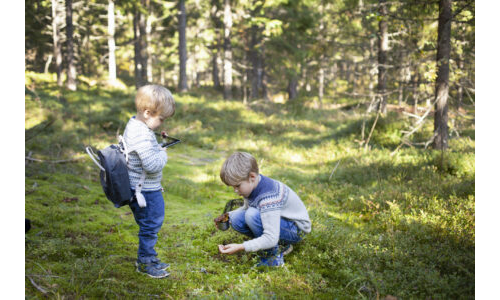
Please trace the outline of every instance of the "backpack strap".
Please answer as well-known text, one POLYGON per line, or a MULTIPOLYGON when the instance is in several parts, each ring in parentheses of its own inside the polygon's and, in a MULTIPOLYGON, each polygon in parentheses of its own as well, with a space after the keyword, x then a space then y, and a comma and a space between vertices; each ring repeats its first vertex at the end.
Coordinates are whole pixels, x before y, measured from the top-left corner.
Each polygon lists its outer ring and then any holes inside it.
POLYGON ((141 177, 138 183, 135 188, 135 195, 139 206, 141 207, 145 207, 147 206, 145 198, 141 193, 143 184, 145 180, 146 174, 147 173, 143 170, 141 177))
POLYGON ((118 141, 123 147, 123 148, 122 152, 124 153, 126 162, 128 164, 129 157, 129 153, 130 151, 128 149, 124 139, 122 135, 119 135, 118 137, 118 141))
POLYGON ((93 161, 100 169, 101 171, 105 172, 105 170, 103 166, 97 161, 98 158, 96 154, 95 154, 90 146, 88 146, 85 148, 87 153, 89 156, 93 161))

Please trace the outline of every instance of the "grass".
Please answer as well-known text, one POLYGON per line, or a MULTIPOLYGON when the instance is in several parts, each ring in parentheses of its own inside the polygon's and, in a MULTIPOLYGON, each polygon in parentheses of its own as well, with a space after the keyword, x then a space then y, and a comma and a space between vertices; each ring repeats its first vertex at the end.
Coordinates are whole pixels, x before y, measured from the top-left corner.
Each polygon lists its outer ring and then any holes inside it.
MULTIPOLYGON (((138 228, 128 207, 116 209, 104 196, 98 181, 97 169, 83 151, 85 145, 90 144, 99 149, 115 142, 116 132, 122 132, 129 117, 133 115, 133 89, 115 90, 94 86, 71 92, 57 88, 54 77, 26 72, 26 154, 31 151, 33 157, 49 161, 76 158, 72 163, 29 163, 25 171, 25 214, 34 223, 25 240, 25 295, 27 299, 56 298, 66 299, 99 298, 304 299, 376 299, 391 295, 403 299, 468 299, 474 297, 475 287, 475 158, 474 125, 462 121, 456 131, 461 136, 450 139, 450 150, 446 152, 404 147, 391 156, 401 137, 400 131, 408 128, 412 121, 398 114, 389 114, 377 125, 367 152, 359 144, 363 108, 341 109, 315 109, 307 99, 290 104, 253 102, 246 106, 238 101, 224 101, 216 94, 204 91, 175 95, 178 111, 165 127, 171 135, 181 138, 184 142, 171 148, 162 183, 165 189, 166 215, 157 245, 160 258, 172 265, 169 279, 155 280, 134 271, 138 228), (250 252, 225 257, 217 252, 217 244, 244 241, 243 237, 230 230, 222 232, 216 230, 212 221, 223 209, 226 201, 235 197, 234 193, 219 180, 218 173, 224 159, 236 150, 248 151, 256 156, 263 174, 282 181, 294 189, 307 205, 313 230, 287 257, 284 268, 266 270, 254 268, 258 257, 250 252), (30 280, 46 291, 45 296, 30 280)), ((432 119, 414 139, 424 141, 432 134, 432 119)), ((367 135, 374 118, 367 120, 367 135)))

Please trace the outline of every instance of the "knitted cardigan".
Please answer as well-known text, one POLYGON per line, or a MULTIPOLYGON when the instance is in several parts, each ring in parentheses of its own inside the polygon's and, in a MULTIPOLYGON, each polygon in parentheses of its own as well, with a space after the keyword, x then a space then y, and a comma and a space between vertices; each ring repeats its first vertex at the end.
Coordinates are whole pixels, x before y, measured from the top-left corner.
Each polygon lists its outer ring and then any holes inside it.
POLYGON ((131 187, 135 188, 141 177, 143 170, 147 173, 141 191, 156 191, 161 189, 162 170, 168 160, 166 151, 158 144, 154 132, 143 122, 136 119, 134 115, 129 121, 126 126, 123 137, 129 153, 128 171, 131 187))
POLYGON ((244 199, 244 206, 236 210, 246 209, 250 206, 259 209, 263 227, 263 234, 259 237, 250 240, 243 243, 246 252, 250 252, 273 247, 278 244, 280 231, 280 218, 283 217, 294 222, 301 231, 308 233, 311 231, 311 224, 306 207, 296 193, 286 185, 281 182, 259 174, 260 180, 258 184, 251 193, 248 198, 244 199))

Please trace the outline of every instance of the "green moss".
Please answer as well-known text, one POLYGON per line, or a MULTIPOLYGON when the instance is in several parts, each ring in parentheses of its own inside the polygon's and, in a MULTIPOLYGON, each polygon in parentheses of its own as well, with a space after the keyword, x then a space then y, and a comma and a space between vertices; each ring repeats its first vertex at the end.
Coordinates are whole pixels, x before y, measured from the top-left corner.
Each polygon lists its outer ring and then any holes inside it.
MULTIPOLYGON (((379 119, 371 140, 371 150, 365 151, 355 140, 360 138, 363 108, 357 108, 354 99, 341 99, 350 110, 303 108, 310 101, 305 97, 294 103, 285 104, 256 102, 245 105, 238 101, 225 101, 212 90, 201 90, 176 96, 177 110, 175 116, 167 121, 166 127, 171 135, 181 138, 183 142, 169 149, 169 160, 163 174, 166 208, 165 222, 159 234, 157 250, 161 258, 172 264, 170 279, 153 280, 134 271, 138 228, 128 207, 116 208, 105 198, 98 181, 98 170, 82 151, 88 143, 98 149, 116 141, 116 132, 122 132, 129 117, 134 114, 133 89, 113 90, 95 86, 72 92, 57 87, 54 76, 26 73, 26 112, 26 154, 31 151, 33 157, 51 161, 83 156, 78 162, 57 164, 32 162, 25 167, 25 214, 34 224, 25 241, 25 272, 53 298, 138 298, 265 299, 274 298, 355 299, 389 295, 411 299, 433 298, 440 299, 470 298, 474 296, 475 200, 475 148, 473 124, 463 128, 464 136, 450 139, 450 149, 444 153, 418 148, 401 148, 394 156, 389 155, 401 141, 401 131, 412 125, 403 115, 391 114, 379 119), (244 237, 231 230, 222 232, 216 230, 212 220, 223 210, 225 202, 236 197, 234 192, 219 180, 220 165, 228 155, 237 149, 255 154, 263 174, 283 181, 300 195, 308 209, 314 229, 287 257, 284 268, 265 270, 253 268, 258 258, 249 252, 226 257, 218 253, 216 244, 245 241, 244 237), (50 126, 43 127, 49 120, 55 120, 50 126)), ((26 276, 26 298, 44 298, 26 276)), ((415 137, 415 142, 426 141, 433 133, 427 123, 415 137)), ((365 138, 374 121, 373 117, 366 122, 365 138)))

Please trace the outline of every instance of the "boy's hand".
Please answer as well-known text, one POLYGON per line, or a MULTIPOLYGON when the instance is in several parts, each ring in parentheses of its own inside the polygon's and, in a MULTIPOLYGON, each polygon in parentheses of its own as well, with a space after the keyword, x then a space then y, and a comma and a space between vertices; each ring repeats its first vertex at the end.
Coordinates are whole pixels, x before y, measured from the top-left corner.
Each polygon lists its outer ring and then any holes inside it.
POLYGON ((244 248, 243 244, 229 244, 227 245, 218 245, 219 251, 220 253, 227 254, 231 254, 244 250, 244 248))

